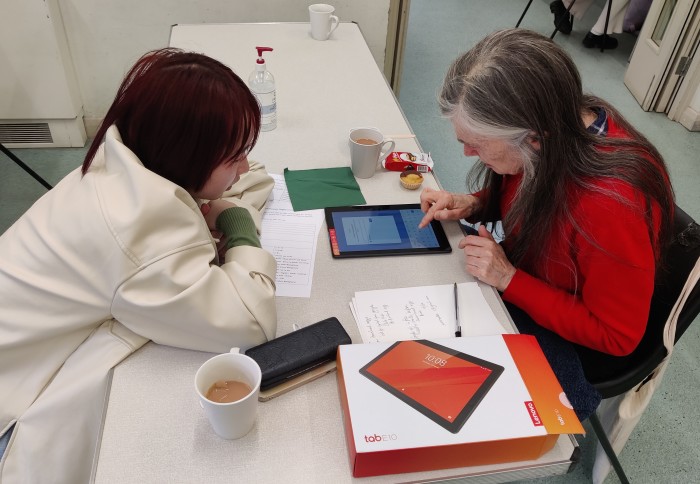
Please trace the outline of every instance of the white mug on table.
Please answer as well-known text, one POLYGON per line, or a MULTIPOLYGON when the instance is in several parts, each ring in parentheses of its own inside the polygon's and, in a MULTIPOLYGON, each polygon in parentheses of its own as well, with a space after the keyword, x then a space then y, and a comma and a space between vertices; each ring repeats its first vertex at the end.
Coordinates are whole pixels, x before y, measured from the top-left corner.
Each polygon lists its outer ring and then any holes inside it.
POLYGON ((244 436, 251 430, 256 420, 259 391, 262 377, 259 365, 250 357, 240 353, 238 348, 232 348, 230 353, 220 354, 209 359, 197 370, 195 377, 195 389, 202 407, 215 433, 225 439, 236 439, 244 436), (211 388, 221 382, 231 382, 247 385, 247 394, 233 401, 219 402, 210 400, 207 395, 211 388))
POLYGON ((351 153, 351 168, 354 176, 358 178, 369 178, 373 176, 376 170, 381 163, 395 147, 395 142, 391 139, 385 138, 379 130, 375 128, 367 127, 369 128, 355 128, 350 131, 349 141, 351 153))
POLYGON ((335 10, 333 6, 326 4, 313 4, 308 7, 309 11, 311 31, 312 37, 317 40, 327 40, 332 32, 339 26, 339 18, 333 14, 335 10))

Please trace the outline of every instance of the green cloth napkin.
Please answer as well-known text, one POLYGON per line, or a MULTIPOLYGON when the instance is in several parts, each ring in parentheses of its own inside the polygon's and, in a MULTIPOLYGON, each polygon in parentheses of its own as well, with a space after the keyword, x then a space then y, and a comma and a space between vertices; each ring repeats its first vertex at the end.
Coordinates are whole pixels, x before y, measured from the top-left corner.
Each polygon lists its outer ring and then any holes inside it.
POLYGON ((294 170, 284 169, 284 176, 290 198, 294 211, 299 211, 338 206, 367 204, 359 186, 349 167, 302 170, 294 170))

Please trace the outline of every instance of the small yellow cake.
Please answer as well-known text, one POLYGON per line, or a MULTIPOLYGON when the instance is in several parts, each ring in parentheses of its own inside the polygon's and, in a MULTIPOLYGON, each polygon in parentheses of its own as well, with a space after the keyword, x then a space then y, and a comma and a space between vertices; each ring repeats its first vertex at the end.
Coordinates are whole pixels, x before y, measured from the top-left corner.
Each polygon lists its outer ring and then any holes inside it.
POLYGON ((412 190, 418 189, 421 185, 423 181, 423 176, 418 172, 414 170, 407 170, 402 172, 400 176, 400 181, 403 187, 412 190))

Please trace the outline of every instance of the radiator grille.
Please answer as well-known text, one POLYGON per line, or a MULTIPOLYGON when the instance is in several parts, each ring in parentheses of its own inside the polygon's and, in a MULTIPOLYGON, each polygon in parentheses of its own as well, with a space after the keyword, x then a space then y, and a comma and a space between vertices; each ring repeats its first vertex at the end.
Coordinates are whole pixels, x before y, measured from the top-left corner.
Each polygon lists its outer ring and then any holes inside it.
POLYGON ((49 123, 16 123, 8 124, 0 123, 0 143, 7 144, 12 144, 53 143, 53 139, 49 127, 49 123))

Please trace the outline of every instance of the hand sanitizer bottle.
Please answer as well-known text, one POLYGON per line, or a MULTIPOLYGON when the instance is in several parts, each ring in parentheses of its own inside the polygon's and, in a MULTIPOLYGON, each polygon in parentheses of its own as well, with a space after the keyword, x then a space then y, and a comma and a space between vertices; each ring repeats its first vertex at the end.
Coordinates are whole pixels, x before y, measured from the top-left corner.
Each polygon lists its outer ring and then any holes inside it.
POLYGON ((248 82, 251 90, 257 98, 261 108, 261 131, 269 131, 275 129, 277 122, 275 81, 273 76, 266 68, 265 60, 263 58, 263 53, 274 49, 267 47, 256 47, 258 55, 256 63, 256 69, 250 74, 248 82))

